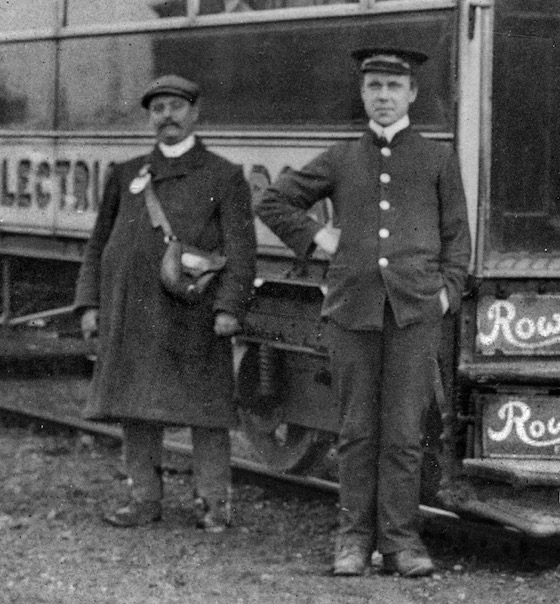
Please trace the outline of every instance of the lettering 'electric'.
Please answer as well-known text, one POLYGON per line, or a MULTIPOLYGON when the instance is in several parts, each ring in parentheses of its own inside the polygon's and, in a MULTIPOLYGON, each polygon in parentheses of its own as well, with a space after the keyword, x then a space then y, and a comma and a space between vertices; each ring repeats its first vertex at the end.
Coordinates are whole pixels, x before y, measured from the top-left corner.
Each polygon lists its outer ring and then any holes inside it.
POLYGON ((102 178, 100 161, 87 162, 81 159, 74 161, 63 159, 51 162, 44 160, 36 162, 23 158, 15 164, 6 158, 2 162, 1 176, 2 180, 0 202, 0 206, 15 208, 30 209, 34 208, 45 209, 54 203, 60 209, 75 212, 96 212, 99 208, 102 178))

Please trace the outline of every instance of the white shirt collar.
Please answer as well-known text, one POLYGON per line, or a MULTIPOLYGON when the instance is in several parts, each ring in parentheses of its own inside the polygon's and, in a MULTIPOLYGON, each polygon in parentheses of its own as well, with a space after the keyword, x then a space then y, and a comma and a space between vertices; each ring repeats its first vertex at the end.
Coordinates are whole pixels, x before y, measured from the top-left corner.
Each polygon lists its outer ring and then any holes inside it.
POLYGON ((195 143, 195 137, 193 133, 183 140, 173 145, 167 145, 163 143, 158 143, 158 146, 165 158, 175 158, 179 157, 191 149, 192 149, 195 143))
POLYGON ((370 120, 369 125, 372 131, 380 137, 384 137, 390 143, 394 137, 398 132, 407 128, 410 124, 409 116, 405 115, 394 123, 389 126, 384 128, 373 120, 370 120))

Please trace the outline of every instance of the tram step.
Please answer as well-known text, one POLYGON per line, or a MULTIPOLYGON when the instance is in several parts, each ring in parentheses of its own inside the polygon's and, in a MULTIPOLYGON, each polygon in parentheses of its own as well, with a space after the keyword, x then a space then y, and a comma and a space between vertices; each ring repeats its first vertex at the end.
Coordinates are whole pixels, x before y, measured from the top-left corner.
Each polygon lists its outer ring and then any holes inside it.
POLYGON ((560 515, 556 515, 521 502, 514 501, 510 498, 491 497, 483 501, 475 498, 460 502, 454 507, 453 511, 460 516, 487 520, 495 522, 503 526, 515 529, 528 536, 539 539, 556 538, 560 535, 560 515))
POLYGON ((0 357, 1 361, 32 360, 66 357, 89 357, 94 355, 96 348, 94 339, 86 341, 80 338, 60 338, 55 334, 9 334, 0 334, 0 357))
POLYGON ((96 352, 96 344, 94 340, 85 341, 81 338, 75 337, 59 337, 57 333, 43 332, 45 331, 30 332, 26 330, 6 330, 0 330, 0 380, 4 380, 17 377, 26 378, 33 378, 64 375, 71 376, 87 376, 91 374, 96 352))
POLYGON ((560 505, 559 501, 560 473, 560 461, 547 459, 464 459, 462 476, 443 483, 437 497, 444 508, 461 516, 492 521, 516 529, 529 536, 540 539, 560 536, 560 505))
POLYGON ((468 476, 501 481, 519 487, 539 486, 560 488, 560 460, 540 459, 521 459, 517 458, 505 459, 489 459, 463 459, 463 473, 468 476))
POLYGON ((560 382, 560 362, 554 359, 539 357, 529 361, 527 359, 519 360, 510 358, 493 361, 486 359, 482 362, 476 362, 472 360, 461 360, 457 369, 459 378, 466 382, 473 384, 493 385, 510 384, 527 386, 528 385, 542 385, 548 387, 557 387, 560 382))

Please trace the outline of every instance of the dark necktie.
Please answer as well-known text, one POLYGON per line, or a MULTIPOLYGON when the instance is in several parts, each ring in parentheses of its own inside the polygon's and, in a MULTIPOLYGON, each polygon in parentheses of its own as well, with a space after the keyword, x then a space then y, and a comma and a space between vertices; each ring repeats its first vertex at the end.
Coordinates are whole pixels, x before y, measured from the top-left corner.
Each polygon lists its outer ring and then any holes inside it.
POLYGON ((377 146, 381 148, 386 147, 390 144, 389 143, 383 132, 380 134, 374 130, 373 135, 374 133, 374 139, 377 146))

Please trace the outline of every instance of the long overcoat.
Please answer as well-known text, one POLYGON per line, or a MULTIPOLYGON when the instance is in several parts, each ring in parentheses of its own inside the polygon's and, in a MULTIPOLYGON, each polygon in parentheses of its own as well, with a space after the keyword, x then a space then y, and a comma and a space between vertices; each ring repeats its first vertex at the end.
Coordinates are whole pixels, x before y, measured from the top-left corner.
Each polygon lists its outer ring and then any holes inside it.
POLYGON ((167 425, 195 425, 211 427, 231 427, 235 420, 232 398, 233 379, 230 338, 216 337, 213 330, 215 312, 226 311, 243 321, 251 295, 254 277, 255 249, 254 225, 250 202, 250 192, 240 167, 208 151, 197 138, 194 148, 178 158, 166 159, 157 147, 150 154, 116 165, 107 182, 95 227, 88 245, 78 281, 75 304, 77 308, 96 307, 100 309, 100 347, 85 415, 90 419, 116 421, 126 418, 149 420, 167 425), (154 190, 177 237, 183 241, 209 251, 217 250, 227 256, 226 267, 199 304, 188 306, 168 294, 160 285, 159 270, 165 247, 161 230, 152 228, 146 207, 144 193, 132 193, 129 186, 144 166, 149 166, 154 190))
POLYGON ((465 199, 456 154, 442 144, 425 139, 409 127, 396 134, 390 145, 385 147, 369 128, 359 140, 334 145, 300 170, 287 172, 268 188, 256 210, 263 221, 300 256, 304 257, 313 247, 313 237, 321 227, 306 212, 319 200, 326 197, 332 199, 335 221, 341 232, 338 248, 331 261, 327 277, 327 290, 322 313, 349 330, 378 330, 382 328, 385 300, 389 300, 399 327, 441 316, 440 290, 446 286, 452 312, 458 309, 466 280, 471 246, 465 199))

